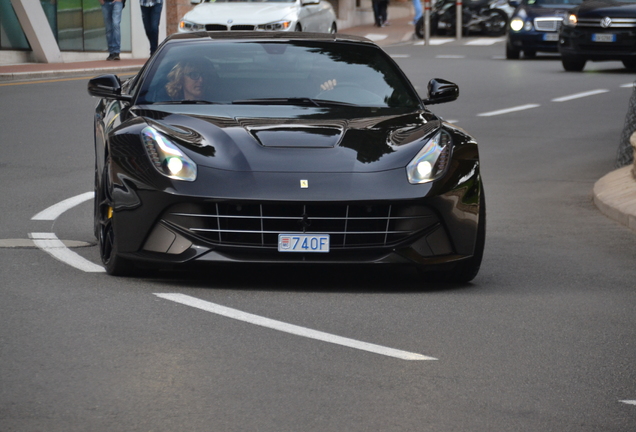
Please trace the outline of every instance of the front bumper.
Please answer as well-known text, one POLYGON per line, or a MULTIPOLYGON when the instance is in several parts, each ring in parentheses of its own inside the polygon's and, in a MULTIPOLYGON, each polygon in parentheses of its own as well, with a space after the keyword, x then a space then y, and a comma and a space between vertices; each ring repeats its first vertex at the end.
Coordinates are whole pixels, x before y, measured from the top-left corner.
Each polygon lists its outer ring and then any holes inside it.
POLYGON ((625 60, 631 60, 636 59, 636 29, 623 30, 594 28, 579 28, 563 27, 560 34, 559 51, 564 55, 576 57, 594 61, 625 60), (596 34, 614 35, 614 42, 594 42, 592 36, 596 34))
POLYGON ((523 50, 528 50, 544 52, 558 52, 558 33, 554 32, 521 31, 516 32, 509 30, 508 37, 508 45, 516 49, 523 50))

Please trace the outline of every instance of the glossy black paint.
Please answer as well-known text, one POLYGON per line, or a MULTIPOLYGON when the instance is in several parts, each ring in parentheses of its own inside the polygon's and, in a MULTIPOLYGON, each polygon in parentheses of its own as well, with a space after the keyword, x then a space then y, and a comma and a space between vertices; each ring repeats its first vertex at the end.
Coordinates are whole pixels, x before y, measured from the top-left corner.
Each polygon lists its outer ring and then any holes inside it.
MULTIPOLYGON (((135 104, 139 90, 157 52, 138 76, 118 86, 118 78, 104 76, 89 82, 89 94, 102 97, 95 112, 96 194, 113 209, 113 217, 108 221, 96 205, 96 235, 100 226, 109 226, 116 232, 118 257, 133 262, 158 265, 199 262, 379 263, 410 264, 433 270, 451 269, 458 263, 471 262, 475 275, 483 246, 477 235, 486 228, 477 142, 464 131, 441 120, 421 104, 416 108, 282 106, 241 104, 233 105, 151 105, 135 104), (181 208, 199 209, 226 206, 237 211, 254 205, 293 209, 297 204, 327 208, 345 206, 373 209, 380 207, 412 209, 426 213, 430 223, 405 238, 378 245, 337 247, 328 254, 280 253, 268 244, 229 244, 216 241, 180 225, 170 209, 181 208), (169 137, 199 167, 196 181, 190 182, 170 179, 156 170, 141 142, 140 132, 149 125, 169 137), (439 180, 423 184, 409 184, 405 168, 426 142, 440 130, 446 131, 453 143, 447 170, 439 180), (309 188, 299 188, 299 180, 308 181, 309 188)), ((438 103, 456 99, 459 91, 453 83, 438 79, 431 82, 428 103, 438 103)), ((264 35, 260 32, 254 38, 282 40, 287 38, 333 41, 339 38, 331 35, 279 34, 264 35)), ((189 39, 229 39, 249 36, 206 34, 174 35, 163 46, 189 39)), ((369 40, 347 37, 345 43, 374 46, 369 40)), ((310 228, 312 215, 298 215, 310 228)))

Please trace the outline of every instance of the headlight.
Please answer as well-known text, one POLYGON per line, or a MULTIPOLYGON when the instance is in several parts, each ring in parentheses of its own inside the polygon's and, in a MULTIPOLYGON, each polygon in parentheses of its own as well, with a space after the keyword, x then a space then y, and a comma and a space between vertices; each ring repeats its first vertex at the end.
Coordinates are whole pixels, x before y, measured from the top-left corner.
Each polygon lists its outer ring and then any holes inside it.
POLYGON ((187 31, 201 31, 205 30, 205 25, 203 24, 198 24, 183 20, 179 22, 179 29, 187 31))
POLYGON ((563 24, 570 27, 574 27, 577 25, 578 19, 576 15, 574 14, 567 14, 563 22, 563 24))
POLYGON ((151 127, 147 126, 142 130, 141 135, 142 141, 149 157, 156 169, 162 174, 172 179, 187 181, 195 181, 197 174, 197 165, 167 138, 151 127))
POLYGON ((428 141, 411 162, 406 166, 408 179, 411 184, 421 184, 436 180, 443 175, 450 161, 450 154, 452 141, 450 136, 447 132, 441 131, 428 141))
POLYGON ((514 31, 520 31, 524 26, 524 20, 520 18, 513 18, 510 23, 510 28, 514 31))
POLYGON ((292 21, 280 21, 276 22, 259 25, 257 26, 257 30, 266 31, 282 31, 287 30, 291 27, 292 23, 292 21))

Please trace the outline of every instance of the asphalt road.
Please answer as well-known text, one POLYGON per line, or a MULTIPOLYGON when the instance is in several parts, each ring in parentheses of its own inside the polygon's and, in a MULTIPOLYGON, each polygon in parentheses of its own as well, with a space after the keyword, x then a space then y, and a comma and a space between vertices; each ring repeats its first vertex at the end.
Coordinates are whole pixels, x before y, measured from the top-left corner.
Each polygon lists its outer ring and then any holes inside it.
POLYGON ((488 210, 488 234, 482 270, 473 283, 463 286, 423 285, 416 273, 401 269, 229 267, 202 273, 166 273, 137 278, 115 278, 79 269, 50 255, 64 248, 29 245, 27 238, 45 234, 87 245, 69 249, 83 260, 99 264, 92 228, 92 199, 84 200, 49 219, 33 220, 33 216, 64 200, 93 190, 92 110, 95 103, 86 93, 86 78, 0 86, 0 213, 0 431, 533 431, 636 431, 636 236, 626 228, 604 217, 590 201, 593 183, 612 169, 634 78, 618 62, 589 64, 584 73, 565 73, 555 56, 540 56, 534 60, 505 61, 503 43, 487 46, 448 45, 427 47, 407 43, 386 48, 424 95, 428 79, 438 76, 460 84, 460 99, 432 109, 479 139, 488 210), (389 349, 416 357, 406 361, 389 349))

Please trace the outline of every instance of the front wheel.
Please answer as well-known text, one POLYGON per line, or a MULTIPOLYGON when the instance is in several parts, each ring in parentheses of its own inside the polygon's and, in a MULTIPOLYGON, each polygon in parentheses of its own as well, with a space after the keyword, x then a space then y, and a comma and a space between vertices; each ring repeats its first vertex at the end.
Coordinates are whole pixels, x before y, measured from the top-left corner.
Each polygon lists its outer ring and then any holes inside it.
POLYGON ((328 34, 336 34, 337 32, 337 26, 335 22, 330 26, 328 34))
POLYGON ((479 218, 475 243, 474 253, 470 258, 460 262, 453 269, 444 271, 437 271, 427 272, 425 268, 418 269, 425 280, 436 282, 449 283, 467 283, 474 279, 478 273, 482 262, 485 245, 486 227, 486 208, 484 192, 482 186, 480 192, 480 199, 479 218))
POLYGON ((622 63, 624 64, 625 68, 632 70, 636 69, 636 59, 630 59, 626 60, 623 60, 622 63))
POLYGON ((424 39, 424 18, 420 17, 416 23, 415 26, 415 33, 416 37, 420 39, 424 39))
POLYGON ((103 171, 102 183, 96 188, 95 195, 95 209, 97 221, 97 234, 99 247, 100 257, 109 275, 118 276, 132 275, 135 269, 133 264, 119 255, 118 248, 118 240, 114 226, 114 220, 116 216, 113 210, 112 203, 108 189, 109 164, 107 163, 103 171))
POLYGON ((506 57, 507 59, 516 60, 520 58, 520 54, 521 50, 513 47, 510 43, 506 43, 506 57))
POLYGON ((586 60, 578 57, 562 55, 561 59, 563 67, 566 71, 579 72, 583 70, 586 64, 586 60))

